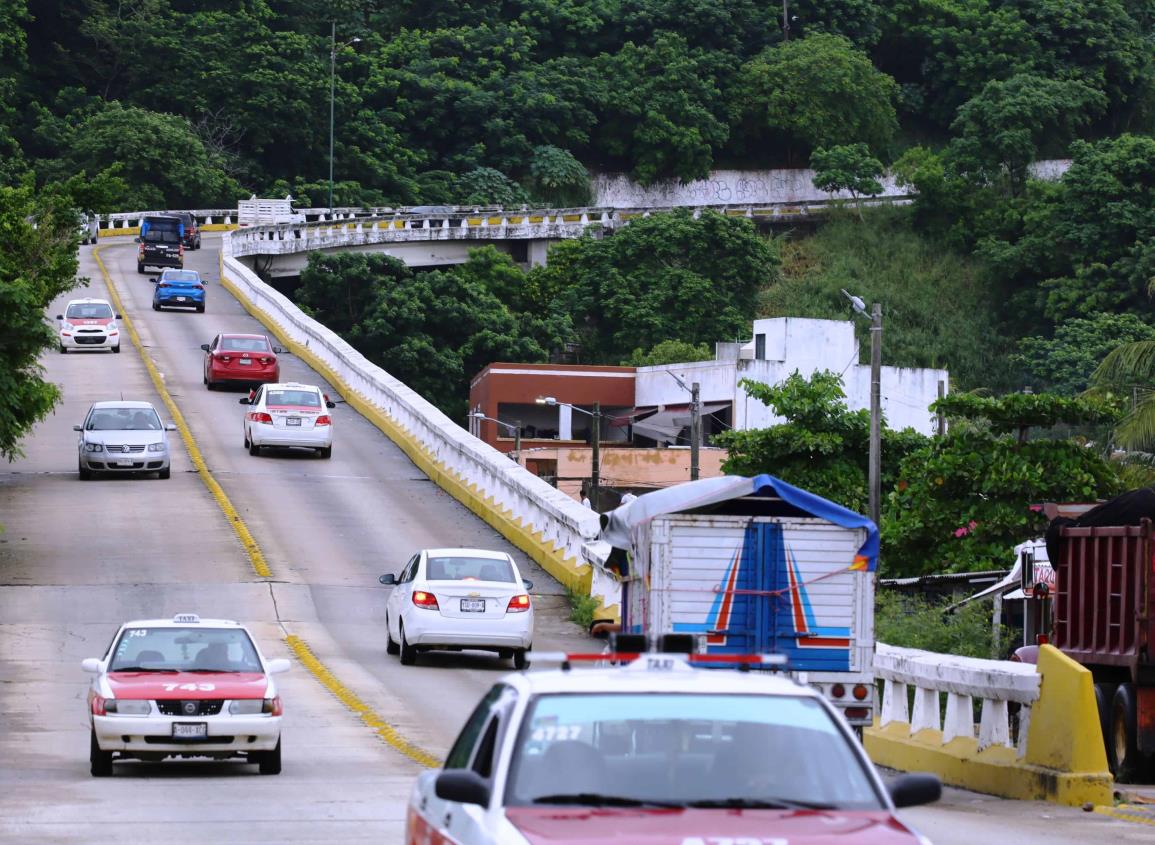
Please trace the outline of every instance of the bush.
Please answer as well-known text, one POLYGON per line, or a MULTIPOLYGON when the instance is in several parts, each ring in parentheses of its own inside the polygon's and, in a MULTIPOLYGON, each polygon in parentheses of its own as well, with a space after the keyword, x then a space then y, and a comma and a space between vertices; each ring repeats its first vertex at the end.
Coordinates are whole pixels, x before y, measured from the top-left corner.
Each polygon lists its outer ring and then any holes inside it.
POLYGON ((948 613, 949 600, 934 602, 921 597, 880 590, 875 597, 875 631, 876 641, 896 646, 970 657, 996 659, 1001 658, 1011 643, 1009 628, 999 627, 999 644, 997 649, 991 623, 992 605, 985 601, 971 602, 948 613))

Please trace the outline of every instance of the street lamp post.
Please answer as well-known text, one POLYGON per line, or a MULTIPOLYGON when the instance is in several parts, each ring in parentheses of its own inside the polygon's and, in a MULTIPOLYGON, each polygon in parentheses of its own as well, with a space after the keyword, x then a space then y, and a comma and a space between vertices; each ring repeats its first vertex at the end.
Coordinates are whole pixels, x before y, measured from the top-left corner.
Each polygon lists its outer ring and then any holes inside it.
POLYGON ((602 415, 600 409, 600 402, 594 402, 592 413, 570 403, 562 402, 551 396, 534 399, 536 404, 551 406, 565 406, 591 417, 591 445, 592 449, 591 462, 591 479, 590 502, 593 510, 598 511, 600 482, 600 422, 602 415))
MULTIPOLYGON (((878 303, 873 303, 869 317, 871 324, 871 373, 870 420, 868 470, 869 504, 870 517, 876 526, 880 524, 881 495, 881 392, 880 388, 882 333, 882 306, 878 303)), ((843 289, 842 293, 849 299, 856 314, 866 318, 867 314, 865 303, 861 298, 853 295, 843 289)))
POLYGON ((690 456, 690 481, 698 480, 700 473, 701 418, 700 387, 699 382, 694 382, 688 387, 684 381, 671 371, 665 371, 685 390, 689 392, 691 396, 690 411, 691 415, 690 456))
MULTIPOLYGON (((329 129, 329 152, 328 207, 330 218, 332 220, 333 206, 333 176, 334 154, 334 123, 335 101, 335 63, 338 46, 335 41, 335 21, 331 21, 331 44, 330 102, 329 129)), ((341 48, 360 42, 361 38, 355 37, 340 45, 341 48)))
POLYGON ((516 420, 512 423, 508 423, 495 418, 489 417, 478 409, 470 414, 472 418, 479 421, 483 420, 487 420, 495 423, 513 431, 515 440, 514 449, 512 454, 517 455, 514 459, 519 461, 521 444, 521 424, 520 420, 516 420))

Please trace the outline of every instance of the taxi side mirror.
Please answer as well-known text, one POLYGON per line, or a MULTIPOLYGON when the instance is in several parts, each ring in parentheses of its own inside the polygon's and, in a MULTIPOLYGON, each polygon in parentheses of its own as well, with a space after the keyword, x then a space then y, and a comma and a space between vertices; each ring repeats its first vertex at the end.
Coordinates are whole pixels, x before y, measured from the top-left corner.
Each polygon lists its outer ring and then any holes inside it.
POLYGON ((940 799, 942 792, 941 782, 936 775, 921 773, 914 773, 900 776, 890 783, 888 790, 892 801, 897 809, 931 803, 940 799))
POLYGON ((74 431, 82 431, 83 427, 80 425, 74 425, 73 428, 74 431))
POLYGON ((458 802, 464 804, 474 804, 484 807, 488 806, 490 799, 490 787, 475 771, 463 769, 451 769, 442 771, 437 777, 434 784, 436 796, 442 800, 458 802))
POLYGON ((101 660, 98 658, 87 658, 82 661, 81 666, 82 670, 88 673, 98 674, 101 670, 101 660))
POLYGON ((169 423, 165 424, 165 431, 176 431, 177 427, 175 423, 169 423))
POLYGON ((204 351, 209 351, 209 344, 205 343, 207 344, 202 344, 200 345, 200 349, 204 351))
POLYGON ((522 582, 527 592, 531 591, 533 587, 533 582, 528 579, 522 579, 522 582))
POLYGON ((267 669, 268 674, 277 674, 289 671, 291 665, 289 660, 284 658, 279 658, 268 661, 266 669, 267 669))
POLYGON ((396 574, 388 573, 380 576, 379 581, 382 585, 392 586, 398 584, 396 574))
POLYGON ((334 408, 336 407, 336 403, 334 401, 330 400, 326 400, 326 407, 330 409, 334 408))
POLYGON ((249 405, 251 400, 247 397, 242 397, 238 400, 238 404, 245 405, 249 405))
POLYGON ((56 318, 58 320, 63 320, 63 315, 57 315, 56 318))

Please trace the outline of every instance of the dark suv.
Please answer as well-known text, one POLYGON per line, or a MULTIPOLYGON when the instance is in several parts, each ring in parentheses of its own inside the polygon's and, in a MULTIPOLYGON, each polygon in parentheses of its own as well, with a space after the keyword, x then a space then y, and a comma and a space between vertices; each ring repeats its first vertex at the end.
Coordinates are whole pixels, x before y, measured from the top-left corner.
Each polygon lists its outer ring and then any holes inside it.
POLYGON ((145 274, 147 266, 183 268, 183 225, 179 217, 172 215, 151 215, 141 220, 141 234, 136 240, 140 244, 138 252, 138 273, 145 274))
POLYGON ((177 217, 182 221, 184 228, 182 243, 186 248, 193 250, 199 250, 201 247, 201 233, 195 215, 190 212, 185 211, 167 212, 167 213, 177 217))

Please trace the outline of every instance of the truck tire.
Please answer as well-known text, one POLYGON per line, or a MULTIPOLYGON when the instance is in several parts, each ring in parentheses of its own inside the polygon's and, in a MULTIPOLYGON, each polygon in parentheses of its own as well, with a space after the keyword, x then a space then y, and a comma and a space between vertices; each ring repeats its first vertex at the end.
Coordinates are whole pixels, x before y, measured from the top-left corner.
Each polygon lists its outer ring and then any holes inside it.
POLYGON ((1112 706, 1117 687, 1115 683, 1101 682, 1094 683, 1094 689, 1101 730, 1110 770, 1114 775, 1115 771, 1111 746, 1112 742, 1112 706))
POLYGON ((1125 682, 1119 686, 1114 695, 1111 710, 1111 728, 1107 743, 1108 763, 1118 782, 1127 783, 1142 772, 1145 762, 1137 746, 1137 701, 1133 685, 1125 682))

